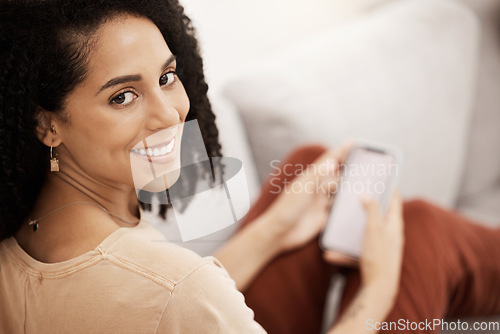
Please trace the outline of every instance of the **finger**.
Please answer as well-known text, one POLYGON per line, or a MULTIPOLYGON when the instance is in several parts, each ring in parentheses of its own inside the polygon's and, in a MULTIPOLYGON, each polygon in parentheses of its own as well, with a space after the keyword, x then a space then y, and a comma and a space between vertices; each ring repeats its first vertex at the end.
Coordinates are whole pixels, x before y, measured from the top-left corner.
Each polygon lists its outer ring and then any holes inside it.
POLYGON ((373 223, 380 222, 381 220, 381 215, 379 205, 376 201, 367 195, 366 194, 362 194, 361 196, 361 200, 366 212, 368 220, 368 223, 373 223))
POLYGON ((320 206, 318 210, 320 212, 321 216, 320 221, 322 222, 320 227, 320 231, 324 230, 328 222, 328 219, 330 215, 330 202, 328 198, 329 197, 322 196, 323 198, 318 201, 320 206))
POLYGON ((345 266, 354 267, 358 265, 358 260, 355 259, 349 256, 334 251, 328 250, 323 253, 323 259, 327 262, 333 264, 345 266))
POLYGON ((402 217, 402 201, 398 191, 396 190, 395 190, 392 196, 392 197, 388 210, 387 214, 387 218, 389 222, 389 224, 397 224, 401 225, 401 221, 403 220, 399 218, 402 217))
POLYGON ((316 175, 319 176, 333 176, 338 177, 339 175, 338 171, 339 167, 339 161, 333 157, 329 157, 318 166, 316 175))
POLYGON ((317 178, 317 188, 322 196, 326 194, 329 198, 330 197, 337 191, 339 182, 339 177, 337 176, 323 176, 317 178))
POLYGON ((327 182, 329 184, 327 193, 336 192, 338 180, 340 178, 340 174, 339 170, 341 161, 344 161, 348 153, 354 144, 352 140, 345 143, 337 149, 328 149, 307 168, 306 173, 302 174, 300 178, 295 181, 306 183, 313 181, 327 182), (313 180, 318 177, 333 177, 333 179, 313 180))
POLYGON ((345 142, 337 149, 335 153, 338 160, 341 164, 345 162, 346 159, 348 154, 352 149, 355 143, 356 142, 352 139, 349 139, 349 140, 345 142))
POLYGON ((344 162, 349 152, 352 148, 354 146, 354 142, 353 140, 349 140, 344 143, 340 146, 336 148, 326 150, 314 163, 321 163, 327 160, 328 159, 333 159, 340 163, 344 162))
POLYGON ((322 161, 316 162, 308 166, 308 167, 304 172, 296 181, 301 183, 304 185, 308 184, 316 187, 321 185, 325 181, 329 183, 333 182, 333 190, 336 186, 336 182, 339 177, 338 168, 338 161, 332 158, 328 158, 322 161))
POLYGON ((334 149, 330 149, 323 153, 314 163, 320 166, 319 170, 322 171, 320 174, 321 175, 335 176, 338 180, 340 178, 341 170, 348 154, 354 144, 353 140, 345 143, 341 147, 334 149))
POLYGON ((394 192, 393 197, 393 201, 391 209, 391 214, 394 215, 401 216, 402 212, 402 200, 398 190, 396 189, 394 192))
POLYGON ((325 211, 329 209, 330 199, 326 196, 320 195, 322 196, 317 196, 314 201, 313 204, 314 207, 320 209, 321 211, 325 211))
POLYGON ((321 176, 329 176, 337 174, 336 172, 338 169, 338 161, 334 158, 323 155, 311 164, 308 165, 307 168, 302 171, 294 181, 295 182, 299 182, 304 184, 312 181, 321 176))

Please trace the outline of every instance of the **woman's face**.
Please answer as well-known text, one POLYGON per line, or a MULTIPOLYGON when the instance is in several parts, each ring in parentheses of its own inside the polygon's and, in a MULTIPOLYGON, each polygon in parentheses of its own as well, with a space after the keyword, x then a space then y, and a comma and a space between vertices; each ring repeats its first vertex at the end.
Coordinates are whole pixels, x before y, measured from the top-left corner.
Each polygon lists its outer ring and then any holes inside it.
POLYGON ((132 185, 131 160, 133 167, 151 171, 150 162, 155 162, 162 166, 178 168, 182 127, 189 110, 189 100, 182 84, 175 74, 176 62, 173 55, 157 27, 148 19, 128 16, 106 22, 97 32, 97 44, 91 44, 88 67, 85 80, 67 98, 64 112, 69 122, 56 121, 56 131, 62 143, 55 150, 63 171, 71 172, 102 184, 114 186, 132 185))

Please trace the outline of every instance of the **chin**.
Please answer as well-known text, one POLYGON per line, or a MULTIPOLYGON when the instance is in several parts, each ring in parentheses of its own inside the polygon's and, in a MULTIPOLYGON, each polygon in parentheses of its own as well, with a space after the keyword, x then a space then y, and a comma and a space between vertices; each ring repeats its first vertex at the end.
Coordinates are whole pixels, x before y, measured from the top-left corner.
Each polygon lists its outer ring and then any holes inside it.
POLYGON ((160 163, 156 163, 153 161, 144 161, 144 159, 135 157, 131 153, 131 161, 133 181, 137 192, 142 190, 150 192, 162 192, 171 187, 179 178, 181 170, 180 157, 180 152, 177 152, 175 159, 167 164, 160 163))
POLYGON ((136 190, 143 190, 148 192, 152 192, 156 193, 165 191, 172 186, 178 181, 180 175, 181 169, 179 167, 165 173, 158 177, 154 178, 154 179, 138 188, 136 184, 136 190))

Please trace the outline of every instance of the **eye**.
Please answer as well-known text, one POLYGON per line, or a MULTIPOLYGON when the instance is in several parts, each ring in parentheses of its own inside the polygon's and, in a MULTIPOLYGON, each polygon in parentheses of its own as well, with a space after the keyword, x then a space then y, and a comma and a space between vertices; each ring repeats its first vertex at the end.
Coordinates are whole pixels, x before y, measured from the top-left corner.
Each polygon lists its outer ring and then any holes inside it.
POLYGON ((130 91, 128 91, 120 93, 111 99, 111 103, 124 106, 129 104, 133 102, 137 97, 137 96, 134 92, 130 91))
POLYGON ((159 80, 159 82, 160 86, 169 85, 170 85, 175 82, 176 75, 175 71, 169 71, 161 76, 159 80))

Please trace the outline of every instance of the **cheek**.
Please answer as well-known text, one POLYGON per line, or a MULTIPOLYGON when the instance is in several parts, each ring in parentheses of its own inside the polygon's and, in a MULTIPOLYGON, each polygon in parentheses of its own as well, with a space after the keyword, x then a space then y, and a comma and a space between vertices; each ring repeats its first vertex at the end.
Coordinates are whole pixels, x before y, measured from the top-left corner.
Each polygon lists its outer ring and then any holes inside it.
POLYGON ((180 81, 179 82, 179 92, 176 104, 177 104, 177 109, 180 115, 182 121, 186 121, 185 120, 190 109, 190 101, 186 91, 184 87, 180 81))
POLYGON ((80 126, 76 126, 76 118, 74 125, 71 130, 71 135, 67 139, 65 144, 71 156, 70 158, 82 169, 92 174, 100 174, 107 177, 123 175, 130 172, 130 164, 129 149, 137 134, 137 124, 140 122, 125 122, 119 119, 112 119, 103 117, 99 118, 99 122, 93 122, 89 114, 87 122, 79 122, 80 126))
POLYGON ((185 120, 185 117, 188 113, 190 109, 190 102, 188 97, 186 94, 184 106, 185 110, 184 118, 185 120))
POLYGON ((80 141, 80 145, 72 148, 72 152, 77 152, 79 162, 77 163, 84 164, 85 159, 95 169, 104 171, 108 168, 112 169, 117 168, 129 159, 128 147, 135 136, 126 136, 131 131, 124 127, 120 129, 120 125, 115 128, 108 127, 100 133, 95 136, 87 136, 80 141))
POLYGON ((98 154, 108 155, 110 158, 124 151, 129 147, 131 142, 137 136, 137 126, 138 122, 132 121, 127 121, 119 117, 113 118, 105 118, 101 117, 99 122, 95 122, 91 128, 87 127, 83 129, 79 132, 82 134, 81 138, 82 145, 91 146, 90 149, 94 151, 98 154))
POLYGON ((135 136, 123 136, 128 132, 125 127, 123 130, 118 132, 110 131, 100 137, 98 142, 94 142, 94 146, 90 148, 92 152, 90 156, 86 158, 87 161, 82 163, 82 168, 85 168, 91 174, 97 178, 101 178, 127 184, 132 184, 132 176, 129 145, 134 140, 135 136))

